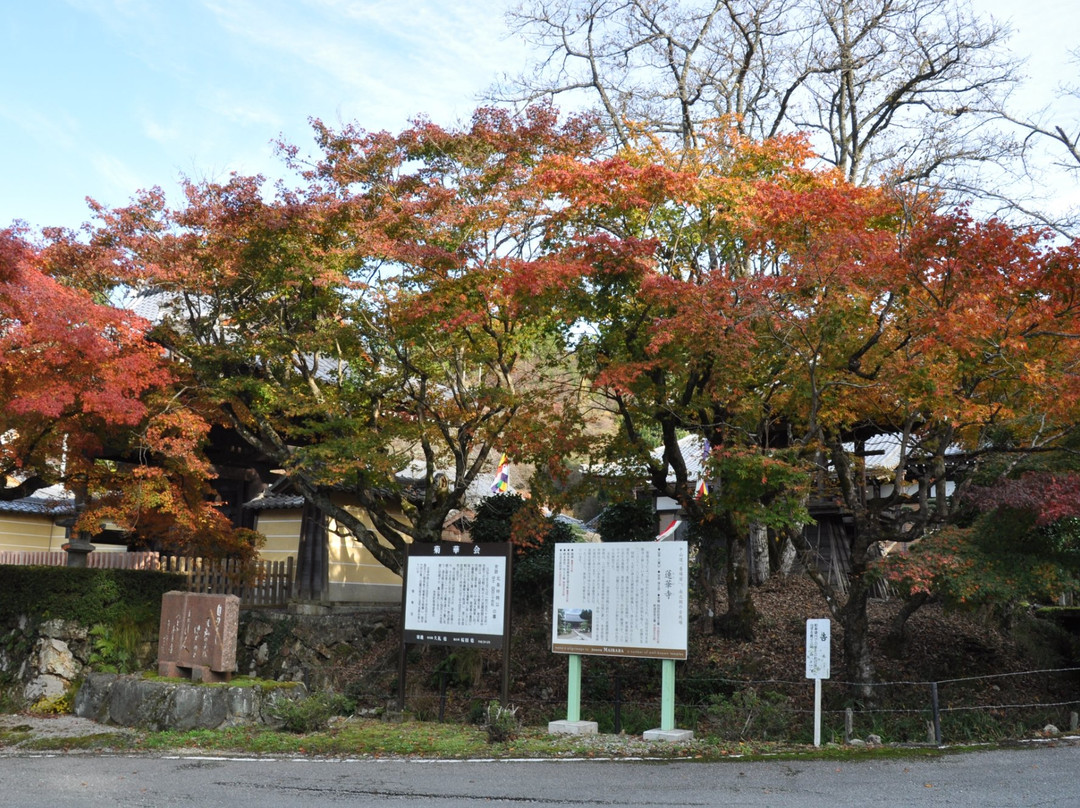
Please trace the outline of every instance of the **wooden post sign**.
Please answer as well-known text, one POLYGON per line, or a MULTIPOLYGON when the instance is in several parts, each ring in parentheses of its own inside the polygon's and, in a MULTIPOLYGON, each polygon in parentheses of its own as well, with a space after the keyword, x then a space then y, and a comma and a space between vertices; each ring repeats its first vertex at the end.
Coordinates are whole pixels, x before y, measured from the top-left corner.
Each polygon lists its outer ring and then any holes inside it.
POLYGON ((503 702, 507 697, 509 671, 510 583, 512 543, 489 543, 481 544, 441 542, 436 544, 414 544, 409 545, 402 591, 403 626, 399 672, 399 704, 404 707, 405 679, 406 644, 446 645, 503 650, 503 702))
POLYGON ((821 680, 830 678, 831 648, 831 625, 829 619, 808 619, 806 629, 806 678, 815 680, 814 741, 814 746, 820 746, 821 726, 821 709, 822 693, 821 680))

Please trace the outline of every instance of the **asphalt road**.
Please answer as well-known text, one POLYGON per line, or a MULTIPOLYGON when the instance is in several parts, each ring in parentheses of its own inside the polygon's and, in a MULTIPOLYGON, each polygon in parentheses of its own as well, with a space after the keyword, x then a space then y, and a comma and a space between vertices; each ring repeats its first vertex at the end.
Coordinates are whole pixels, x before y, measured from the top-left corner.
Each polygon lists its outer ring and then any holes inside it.
POLYGON ((951 755, 942 758, 854 762, 804 761, 645 762, 561 761, 514 762, 496 761, 434 762, 406 761, 68 755, 11 755, 0 757, 0 804, 14 808, 86 807, 145 808, 220 806, 231 808, 291 808, 298 806, 428 806, 438 808, 481 805, 499 807, 564 806, 703 806, 793 808, 956 806, 963 808, 1067 808, 1080 805, 1080 746, 1063 745, 951 755))

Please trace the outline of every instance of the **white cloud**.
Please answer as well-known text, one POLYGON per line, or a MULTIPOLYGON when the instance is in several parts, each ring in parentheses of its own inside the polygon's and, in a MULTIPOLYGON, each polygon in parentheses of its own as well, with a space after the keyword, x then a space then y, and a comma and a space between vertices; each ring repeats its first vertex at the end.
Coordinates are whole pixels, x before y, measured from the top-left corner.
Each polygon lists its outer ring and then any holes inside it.
MULTIPOLYGON (((475 3, 401 2, 357 2, 353 0, 308 0, 304 4, 239 0, 204 0, 204 5, 238 46, 277 54, 281 62, 304 72, 303 80, 309 82, 309 104, 333 108, 343 117, 355 117, 367 128, 397 127, 421 113, 440 121, 472 111, 477 96, 512 60, 522 58, 521 52, 501 40, 503 13, 508 0, 490 0, 475 3)), ((309 108, 309 114, 319 114, 320 110, 309 108)))
POLYGON ((90 163, 97 174, 107 182, 109 196, 125 200, 138 189, 148 187, 155 183, 147 183, 141 175, 120 158, 112 154, 99 152, 90 157, 90 163))
MULTIPOLYGON (((61 109, 50 115, 40 108, 36 109, 25 105, 2 105, 0 109, 0 118, 7 120, 14 126, 19 128, 37 142, 49 144, 53 148, 65 150, 76 148, 79 142, 78 132, 80 124, 61 109)), ((8 159, 14 159, 9 155, 8 159)))
POLYGON ((179 130, 174 126, 162 123, 160 121, 147 118, 142 121, 141 130, 145 136, 151 140, 163 145, 167 145, 172 142, 175 142, 179 136, 179 130))

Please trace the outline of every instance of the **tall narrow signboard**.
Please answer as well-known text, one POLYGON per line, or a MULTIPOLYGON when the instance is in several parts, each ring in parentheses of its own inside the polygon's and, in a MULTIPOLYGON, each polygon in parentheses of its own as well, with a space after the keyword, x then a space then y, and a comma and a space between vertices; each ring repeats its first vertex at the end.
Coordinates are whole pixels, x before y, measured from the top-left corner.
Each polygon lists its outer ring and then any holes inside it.
POLYGON ((808 619, 806 629, 806 678, 815 680, 814 739, 814 746, 820 746, 821 726, 821 711, 822 691, 821 680, 830 678, 831 644, 831 625, 829 619, 808 619))

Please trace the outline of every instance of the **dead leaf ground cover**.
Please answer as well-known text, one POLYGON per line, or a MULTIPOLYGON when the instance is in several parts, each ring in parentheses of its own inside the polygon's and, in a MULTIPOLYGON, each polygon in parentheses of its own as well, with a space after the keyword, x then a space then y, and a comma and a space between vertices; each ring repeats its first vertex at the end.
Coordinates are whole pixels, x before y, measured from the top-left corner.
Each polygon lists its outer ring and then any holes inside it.
MULTIPOLYGON (((896 741, 926 741, 932 710, 932 683, 937 683, 940 720, 949 734, 969 740, 1030 734, 1050 722, 1066 730, 1077 703, 1076 641, 1054 626, 1022 614, 1007 627, 990 612, 955 612, 934 603, 923 607, 909 620, 910 638, 903 654, 885 654, 890 621, 903 604, 894 599, 871 602, 870 619, 877 679, 870 698, 855 698, 843 677, 842 631, 833 621, 832 678, 823 684, 825 736, 836 738, 844 732, 845 709, 855 710, 854 735, 883 734, 896 741)), ((805 678, 805 620, 828 616, 821 596, 809 578, 794 576, 773 580, 753 592, 759 617, 753 641, 740 641, 701 633, 692 621, 687 660, 676 665, 677 725, 705 732, 745 737, 786 735, 797 740, 812 732, 813 683, 805 678)), ((474 722, 489 699, 500 697, 501 655, 438 647, 412 647, 408 653, 406 711, 421 719, 474 722)), ((510 697, 525 724, 538 725, 566 716, 567 657, 550 653, 550 616, 545 608, 514 608, 510 669, 510 697)), ((659 725, 660 663, 650 660, 586 657, 583 663, 582 718, 598 721, 602 733, 620 729, 631 734, 659 725)), ((391 640, 385 647, 380 670, 353 671, 360 708, 377 711, 393 704, 396 691, 396 651, 391 640)))

